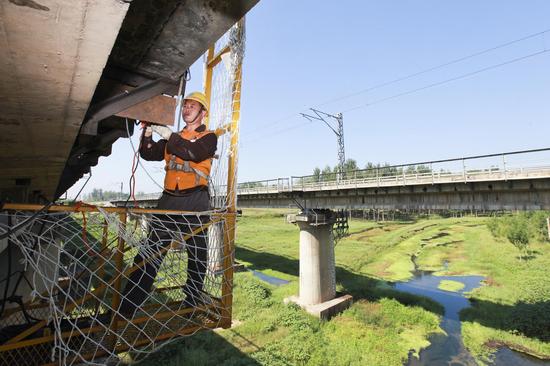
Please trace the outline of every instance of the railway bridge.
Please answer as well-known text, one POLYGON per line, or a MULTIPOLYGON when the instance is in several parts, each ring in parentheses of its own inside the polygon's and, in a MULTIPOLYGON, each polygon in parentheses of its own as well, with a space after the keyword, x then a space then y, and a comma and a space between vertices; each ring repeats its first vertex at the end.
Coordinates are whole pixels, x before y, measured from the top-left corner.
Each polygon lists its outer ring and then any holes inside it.
MULTIPOLYGON (((337 173, 279 178, 258 181, 238 183, 238 206, 242 208, 261 207, 280 208, 297 207, 345 209, 408 210, 432 210, 483 211, 550 209, 550 148, 520 151, 389 166, 380 166, 369 169, 356 170, 342 174, 337 173)), ((161 193, 154 193, 137 198, 141 206, 154 206, 161 193)), ((115 205, 122 205, 125 201, 118 201, 115 205)))

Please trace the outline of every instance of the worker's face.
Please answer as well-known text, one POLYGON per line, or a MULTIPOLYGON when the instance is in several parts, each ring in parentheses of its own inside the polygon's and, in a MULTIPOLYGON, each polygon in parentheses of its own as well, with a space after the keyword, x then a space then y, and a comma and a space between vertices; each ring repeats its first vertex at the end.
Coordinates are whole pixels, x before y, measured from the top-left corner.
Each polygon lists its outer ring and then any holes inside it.
POLYGON ((193 100, 185 100, 182 111, 183 118, 186 123, 201 123, 206 113, 202 108, 201 104, 193 100))

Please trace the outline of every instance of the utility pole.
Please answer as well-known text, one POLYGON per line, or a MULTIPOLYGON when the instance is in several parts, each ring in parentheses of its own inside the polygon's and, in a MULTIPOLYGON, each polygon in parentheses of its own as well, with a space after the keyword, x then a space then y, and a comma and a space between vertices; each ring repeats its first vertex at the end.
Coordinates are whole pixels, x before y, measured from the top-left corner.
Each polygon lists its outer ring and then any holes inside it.
POLYGON ((120 199, 124 198, 123 197, 123 182, 121 182, 120 185, 120 199))
POLYGON ((337 179, 338 181, 342 179, 345 172, 344 168, 345 160, 344 130, 343 132, 343 116, 341 112, 336 115, 332 115, 312 108, 309 109, 314 112, 316 116, 300 113, 303 117, 311 121, 314 120, 318 120, 323 122, 334 132, 337 137, 338 149, 338 172, 337 179), (335 128, 324 118, 326 117, 334 119, 337 123, 337 127, 335 128))

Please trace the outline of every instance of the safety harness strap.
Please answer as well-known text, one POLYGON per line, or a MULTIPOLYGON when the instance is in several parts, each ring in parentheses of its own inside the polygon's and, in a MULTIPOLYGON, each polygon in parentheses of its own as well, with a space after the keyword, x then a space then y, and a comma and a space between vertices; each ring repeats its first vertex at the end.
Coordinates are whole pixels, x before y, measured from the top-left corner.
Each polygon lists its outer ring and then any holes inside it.
POLYGON ((189 161, 184 161, 182 164, 175 162, 176 156, 172 155, 169 161, 165 167, 165 170, 172 170, 193 173, 196 175, 195 182, 197 186, 200 182, 200 177, 208 181, 209 175, 191 166, 190 165, 189 161))

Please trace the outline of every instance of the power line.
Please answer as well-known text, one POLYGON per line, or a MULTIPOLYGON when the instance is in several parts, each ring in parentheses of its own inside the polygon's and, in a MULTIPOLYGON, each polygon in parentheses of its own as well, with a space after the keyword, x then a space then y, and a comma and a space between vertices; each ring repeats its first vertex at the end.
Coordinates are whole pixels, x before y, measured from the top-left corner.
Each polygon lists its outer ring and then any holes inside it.
POLYGON ((259 140, 265 137, 270 137, 278 135, 291 130, 306 126, 306 125, 310 125, 312 123, 309 121, 301 123, 288 127, 277 130, 274 132, 270 132, 269 135, 261 135, 258 137, 254 139, 248 140, 244 139, 240 140, 245 143, 246 143, 245 146, 241 146, 241 148, 245 148, 246 144, 251 143, 257 142, 259 140))
POLYGON ((250 131, 247 131, 241 135, 241 138, 246 138, 259 134, 264 134, 266 130, 279 127, 284 125, 278 122, 286 121, 291 122, 293 118, 298 118, 297 113, 293 113, 274 121, 268 124, 262 125, 255 128, 250 131))
POLYGON ((517 62, 533 57, 543 54, 550 51, 550 49, 544 49, 544 50, 533 53, 510 60, 494 65, 489 66, 484 68, 455 77, 421 87, 377 100, 371 103, 362 104, 343 111, 343 112, 347 112, 352 111, 370 106, 381 103, 386 101, 415 93, 424 90, 438 86, 465 78, 484 72, 494 69, 517 62))
MULTIPOLYGON (((469 59, 521 42, 540 36, 545 36, 546 33, 550 32, 550 28, 539 32, 535 33, 495 46, 446 62, 411 74, 378 84, 351 94, 331 99, 315 106, 321 106, 346 99, 374 90, 419 76, 469 59)), ((274 127, 274 125, 290 119, 296 116, 297 112, 278 119, 270 123, 260 126, 244 135, 242 136, 254 135, 258 131, 265 132, 265 129, 269 129, 274 127)), ((545 46, 545 52, 547 49, 545 46)))
MULTIPOLYGON (((448 79, 417 88, 380 99, 373 102, 359 105, 343 111, 341 113, 348 112, 367 107, 384 102, 431 88, 472 76, 484 72, 527 59, 533 57, 549 52, 550 49, 544 49, 544 50, 533 53, 510 60, 497 64, 493 65, 471 72, 448 79)), ((272 133, 261 135, 252 140, 258 140, 262 138, 275 135, 300 126, 300 125, 279 130, 275 133, 272 133)))
POLYGON ((315 106, 321 106, 349 98, 396 83, 443 68, 469 59, 503 48, 544 34, 550 31, 550 28, 542 31, 511 41, 462 57, 444 63, 436 66, 401 77, 385 82, 373 86, 347 95, 329 100, 315 106))
POLYGON ((289 114, 271 122, 263 125, 258 126, 245 134, 243 135, 244 136, 252 135, 260 131, 264 132, 265 128, 271 128, 277 125, 281 122, 289 120, 296 117, 296 113, 292 112, 294 113, 289 114))

